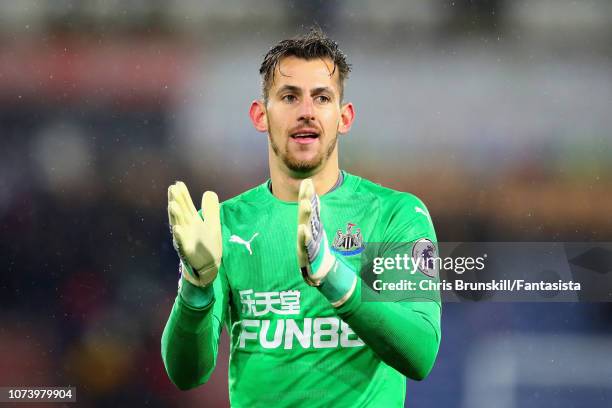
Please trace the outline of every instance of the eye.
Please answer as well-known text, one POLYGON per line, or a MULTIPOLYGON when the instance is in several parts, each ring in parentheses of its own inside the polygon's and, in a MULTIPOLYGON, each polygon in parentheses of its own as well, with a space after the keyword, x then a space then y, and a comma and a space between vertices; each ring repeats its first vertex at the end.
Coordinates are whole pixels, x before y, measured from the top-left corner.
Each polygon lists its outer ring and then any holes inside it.
POLYGON ((331 98, 325 95, 320 95, 315 97, 315 101, 319 103, 327 103, 331 101, 331 98))
POLYGON ((284 101, 284 102, 291 103, 295 102, 297 99, 298 98, 294 95, 292 94, 288 94, 286 95, 285 95, 280 99, 284 101))

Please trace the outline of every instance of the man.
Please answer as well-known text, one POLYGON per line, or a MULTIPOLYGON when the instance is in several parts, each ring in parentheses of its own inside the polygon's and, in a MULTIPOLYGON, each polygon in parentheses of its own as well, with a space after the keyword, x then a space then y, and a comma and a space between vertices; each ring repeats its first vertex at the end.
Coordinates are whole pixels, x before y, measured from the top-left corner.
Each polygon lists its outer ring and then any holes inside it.
MULTIPOLYGON (((403 407, 407 377, 422 380, 432 368, 440 342, 440 301, 438 291, 412 291, 390 298, 368 287, 366 249, 374 250, 376 256, 393 253, 407 243, 413 252, 424 245, 431 255, 436 238, 429 214, 421 201, 412 195, 387 189, 339 169, 337 136, 349 132, 355 115, 352 103, 343 103, 344 82, 350 69, 343 52, 319 30, 312 30, 307 35, 280 42, 267 53, 259 71, 263 78, 263 98, 251 104, 250 117, 257 131, 268 133, 270 180, 220 205, 214 192, 204 193, 201 212, 197 212, 185 185, 179 181, 168 189, 168 209, 174 244, 180 256, 181 274, 179 292, 162 337, 162 356, 170 379, 181 389, 190 389, 206 382, 215 367, 220 331, 224 323, 231 336, 229 383, 231 405, 235 407, 332 407, 403 407)), ((401 276, 411 282, 437 281, 437 275, 425 266, 401 276)))

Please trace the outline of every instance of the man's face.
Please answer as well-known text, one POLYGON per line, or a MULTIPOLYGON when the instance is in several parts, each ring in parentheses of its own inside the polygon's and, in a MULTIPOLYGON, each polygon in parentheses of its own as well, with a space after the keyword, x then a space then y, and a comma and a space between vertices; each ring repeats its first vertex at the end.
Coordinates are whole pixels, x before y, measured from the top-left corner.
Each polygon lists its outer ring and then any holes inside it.
POLYGON ((268 133, 271 147, 275 155, 293 172, 308 173, 321 169, 336 149, 339 126, 341 118, 340 94, 338 80, 338 71, 334 72, 334 65, 332 61, 319 59, 307 60, 291 57, 286 57, 280 61, 274 73, 274 79, 268 93, 268 101, 265 107, 268 133))

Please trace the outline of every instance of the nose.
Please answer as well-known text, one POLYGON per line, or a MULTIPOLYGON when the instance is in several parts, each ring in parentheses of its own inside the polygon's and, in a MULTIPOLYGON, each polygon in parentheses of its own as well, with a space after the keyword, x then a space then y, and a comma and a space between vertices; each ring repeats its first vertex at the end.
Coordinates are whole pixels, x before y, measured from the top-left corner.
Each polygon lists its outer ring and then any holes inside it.
POLYGON ((303 121, 310 121, 315 119, 314 114, 314 106, 313 101, 309 98, 305 98, 301 104, 300 105, 299 112, 299 116, 298 120, 303 121))

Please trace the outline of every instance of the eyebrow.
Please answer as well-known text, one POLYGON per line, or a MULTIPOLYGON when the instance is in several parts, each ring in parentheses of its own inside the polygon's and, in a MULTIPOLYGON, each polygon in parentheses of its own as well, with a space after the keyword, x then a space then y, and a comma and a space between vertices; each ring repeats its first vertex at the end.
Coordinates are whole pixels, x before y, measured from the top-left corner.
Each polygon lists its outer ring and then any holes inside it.
MULTIPOLYGON (((294 93, 301 94, 302 92, 301 88, 298 87, 293 85, 282 85, 277 92, 277 94, 278 94, 289 91, 294 93)), ((320 87, 314 88, 310 90, 310 94, 313 95, 323 93, 328 93, 332 95, 333 95, 333 91, 330 87, 324 86, 320 87)))

